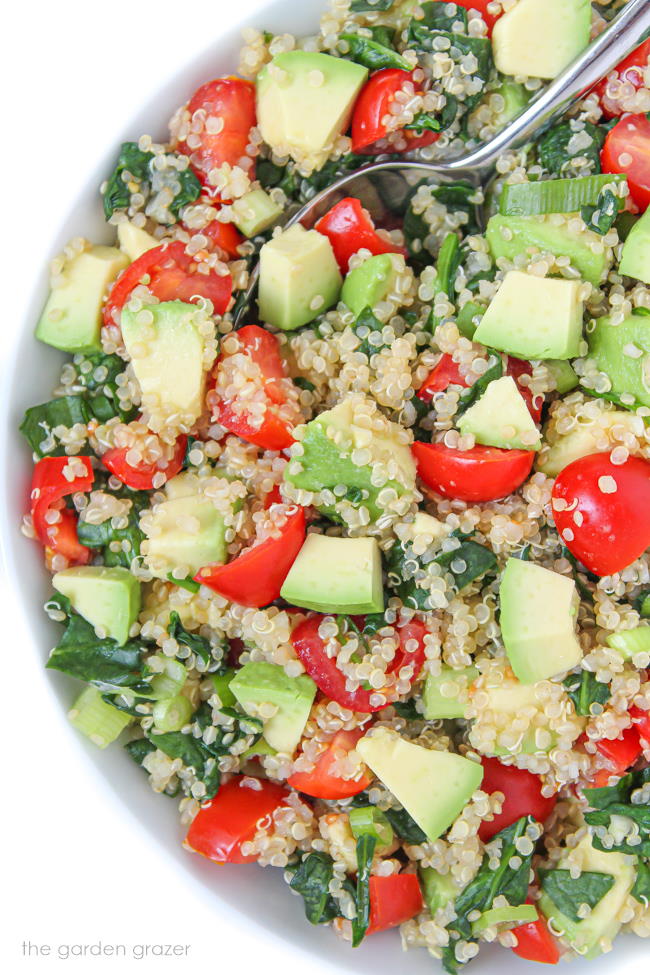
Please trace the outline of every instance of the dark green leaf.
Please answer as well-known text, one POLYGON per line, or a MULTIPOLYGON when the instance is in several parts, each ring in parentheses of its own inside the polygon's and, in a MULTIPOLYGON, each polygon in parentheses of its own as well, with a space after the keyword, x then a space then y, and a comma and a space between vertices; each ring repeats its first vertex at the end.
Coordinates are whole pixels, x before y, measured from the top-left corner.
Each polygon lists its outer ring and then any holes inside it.
POLYGON ((466 9, 454 3, 449 3, 444 0, 432 0, 432 2, 426 2, 420 5, 425 16, 416 22, 424 25, 429 28, 447 31, 456 30, 462 32, 467 30, 468 22, 466 9))
POLYGON ((373 635, 380 629, 386 625, 385 617, 383 613, 366 614, 363 630, 364 635, 369 636, 373 635))
POLYGON ((128 522, 125 528, 115 528, 110 518, 97 525, 80 519, 77 525, 77 534, 80 542, 90 548, 102 550, 104 565, 130 568, 133 559, 140 555, 140 545, 145 536, 138 525, 141 511, 149 506, 149 499, 146 492, 138 492, 125 488, 120 491, 112 493, 121 498, 131 500, 131 506, 128 513, 128 522))
POLYGON ((149 689, 143 679, 143 647, 139 644, 131 641, 120 647, 115 640, 98 638, 93 627, 79 615, 72 614, 62 639, 52 652, 46 666, 50 669, 58 670, 78 679, 101 686, 116 687, 128 687, 139 691, 149 689))
POLYGON ((539 869, 539 875, 542 889, 548 895, 559 910, 574 922, 579 922, 581 918, 577 911, 582 904, 586 904, 592 909, 597 905, 613 886, 615 879, 613 875, 599 872, 583 871, 577 878, 573 878, 569 870, 559 869, 547 870, 539 869))
POLYGON ((636 870, 636 880, 631 892, 632 896, 646 907, 650 905, 650 864, 638 859, 636 870))
POLYGON ((131 194, 123 177, 127 174, 138 182, 146 180, 149 174, 149 163, 152 157, 151 153, 140 150, 136 142, 126 142, 122 144, 116 165, 106 184, 103 196, 104 213, 107 221, 116 210, 128 208, 131 194))
MULTIPOLYGON (((493 67, 492 44, 488 38, 471 37, 448 31, 429 28, 419 21, 411 20, 408 27, 407 40, 408 47, 427 52, 435 52, 440 49, 437 45, 444 39, 450 43, 446 51, 452 59, 458 63, 468 54, 472 54, 476 58, 477 66, 472 76, 479 78, 485 85, 492 75, 493 67)), ((484 87, 463 101, 464 108, 468 111, 480 100, 483 94, 484 87)))
POLYGON ((171 572, 167 576, 168 580, 180 588, 184 589, 192 593, 197 593, 200 589, 200 584, 196 582, 190 577, 186 577, 182 579, 175 578, 171 572))
POLYGON ((305 857, 296 870, 290 882, 290 887, 302 896, 304 902, 305 914, 309 922, 315 925, 328 922, 337 916, 338 908, 336 903, 329 893, 329 885, 334 877, 333 860, 329 855, 319 852, 312 852, 305 857))
POLYGON ((570 175, 571 163, 572 159, 578 156, 587 158, 591 164, 591 171, 595 173, 601 173, 600 158, 600 153, 605 137, 605 133, 600 127, 588 122, 584 123, 584 130, 590 138, 590 144, 576 152, 570 152, 568 147, 576 132, 571 122, 565 122, 555 126, 543 135, 538 144, 539 155, 541 163, 552 175, 561 176, 570 175))
POLYGON ((356 916, 352 923, 352 946, 357 947, 363 939, 368 928, 370 916, 370 896, 369 887, 370 871, 377 843, 376 837, 368 834, 363 834, 358 838, 356 847, 357 863, 356 908, 356 916))
POLYGON ((370 307, 366 307, 359 314, 352 327, 352 331, 362 341, 357 351, 361 352, 369 358, 376 353, 388 347, 382 337, 384 326, 376 317, 370 307), (378 344, 370 341, 370 335, 379 340, 378 344))
POLYGON ((584 789, 584 795, 590 807, 594 809, 601 810, 615 804, 628 801, 632 791, 638 787, 636 777, 634 773, 629 773, 617 781, 614 785, 597 788, 588 788, 584 789))
POLYGON ((51 456, 63 456, 66 452, 60 441, 50 435, 53 429, 60 426, 69 428, 76 424, 86 426, 91 418, 91 414, 86 403, 85 397, 81 395, 72 395, 57 398, 45 403, 29 408, 26 412, 20 427, 21 432, 38 457, 51 456))
POLYGON ((457 412, 457 417, 461 416, 465 412, 481 397, 491 382, 503 376, 503 362, 499 355, 491 357, 492 365, 473 383, 471 387, 460 396, 457 412))
POLYGON ((446 101, 444 107, 438 115, 434 115, 424 112, 419 113, 415 116, 413 121, 404 127, 408 130, 413 130, 419 133, 426 131, 440 132, 446 130, 455 120, 458 110, 458 100, 452 95, 446 93, 446 101))
POLYGON ((141 738, 127 743, 124 747, 130 756, 138 765, 142 765, 144 758, 149 754, 154 751, 156 746, 147 738, 141 738))
POLYGON ((297 387, 301 389, 310 391, 314 391, 316 387, 312 382, 303 377, 299 376, 300 377, 294 377, 292 381, 297 387))
POLYGON ((178 219, 180 210, 184 207, 198 199, 201 193, 201 183, 190 168, 177 172, 176 177, 180 185, 180 189, 169 206, 170 212, 178 219))
POLYGON ((581 208, 581 215, 589 230, 601 235, 607 234, 614 224, 618 214, 620 200, 611 190, 607 189, 600 193, 595 206, 586 206, 581 208))
POLYGON ((406 720, 422 720, 422 714, 417 709, 415 697, 403 702, 395 702, 393 706, 397 714, 402 718, 406 720))
POLYGON ((361 12, 367 12, 386 11, 392 8, 394 0, 352 0, 350 7, 350 12, 354 13, 361 12))
POLYGON ((181 622, 179 614, 174 611, 170 615, 168 630, 169 635, 178 642, 188 647, 204 664, 208 664, 212 657, 211 647, 209 641, 195 633, 191 633, 184 628, 181 622))
POLYGON ((596 679, 595 674, 589 671, 582 670, 577 674, 571 674, 564 679, 563 683, 567 689, 568 695, 573 702, 577 714, 583 716, 589 716, 593 713, 591 709, 593 704, 604 704, 610 699, 611 689, 609 684, 600 682, 596 679))
POLYGON ((394 47, 394 41, 395 31, 384 25, 377 25, 367 28, 370 30, 373 40, 385 47, 390 48, 394 47))
POLYGON ((450 552, 441 553, 434 561, 443 566, 453 575, 456 587, 459 592, 471 582, 497 567, 497 561, 493 551, 472 540, 462 541, 459 547, 450 552), (465 568, 461 569, 452 567, 456 561, 465 563, 465 568))
POLYGON ((650 766, 626 775, 613 785, 596 789, 584 789, 584 795, 592 810, 585 813, 585 820, 593 829, 592 843, 595 847, 606 852, 612 851, 637 856, 650 857, 650 804, 633 801, 635 792, 650 783, 650 766), (611 820, 613 816, 629 819, 635 822, 641 842, 631 844, 626 838, 612 844, 611 820), (602 841, 607 837, 607 845, 602 841))
POLYGON ((643 307, 638 307, 633 310, 632 314, 636 316, 643 317, 650 317, 650 309, 643 307))
POLYGON ((205 799, 210 799, 217 793, 220 783, 220 774, 217 759, 210 752, 201 739, 194 738, 193 735, 180 732, 171 732, 160 734, 150 733, 150 741, 170 758, 175 759, 180 759, 185 766, 193 769, 198 779, 204 782, 206 789, 205 799))
POLYGON ((373 71, 391 68, 407 71, 411 71, 411 65, 397 52, 375 41, 357 34, 346 34, 340 34, 340 40, 347 43, 350 52, 345 56, 351 60, 364 66, 373 71))

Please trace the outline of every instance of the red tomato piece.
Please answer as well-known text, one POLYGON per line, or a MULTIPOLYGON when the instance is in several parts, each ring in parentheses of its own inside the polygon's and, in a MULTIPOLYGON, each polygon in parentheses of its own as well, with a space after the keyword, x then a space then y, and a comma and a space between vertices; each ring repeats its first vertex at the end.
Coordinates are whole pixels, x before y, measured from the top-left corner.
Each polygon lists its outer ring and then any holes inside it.
POLYGON ((612 774, 622 775, 634 764, 641 755, 643 750, 640 739, 640 733, 637 726, 633 725, 624 730, 621 737, 616 739, 601 739, 596 744, 597 750, 606 760, 611 770, 607 774, 608 778, 612 774))
POLYGON ((398 926, 414 917, 425 908, 417 875, 410 873, 402 873, 385 876, 371 876, 369 880, 370 918, 367 934, 371 934, 398 926))
POLYGON ((349 731, 343 730, 336 733, 325 750, 316 761, 314 769, 310 772, 295 772, 286 781, 293 788, 310 796, 327 800, 338 800, 348 798, 366 790, 372 781, 371 775, 364 774, 358 779, 345 779, 335 774, 332 770, 338 759, 353 749, 358 741, 366 733, 361 728, 349 731))
POLYGON ((350 259, 359 249, 366 248, 374 255, 389 253, 396 253, 408 256, 405 248, 398 246, 378 235, 369 214, 362 206, 357 198, 347 197, 340 201, 317 222, 315 229, 328 238, 333 249, 336 259, 343 274, 347 273, 350 259))
MULTIPOLYGON (((375 143, 399 132, 407 140, 407 145, 401 150, 390 147, 395 151, 407 151, 433 144, 439 137, 439 133, 428 131, 419 134, 414 130, 403 129, 388 133, 384 118, 389 116, 397 95, 402 92, 407 84, 412 85, 415 93, 419 93, 413 79, 412 72, 399 69, 387 68, 378 71, 371 76, 362 89, 355 103, 351 124, 352 148, 353 153, 367 152, 375 143)), ((375 153, 386 151, 386 147, 375 147, 375 153)))
POLYGON ((208 237, 211 243, 213 249, 223 253, 227 259, 239 259, 241 256, 238 249, 244 239, 233 223, 225 223, 215 219, 198 232, 208 237))
POLYGON ((623 464, 613 465, 609 454, 601 453, 583 457, 566 466, 556 478, 553 489, 553 515, 557 529, 570 551, 587 569, 600 576, 619 572, 641 555, 650 544, 650 464, 645 460, 631 456, 623 464), (562 502, 566 503, 562 511, 555 506, 562 502))
POLYGON ((634 114, 621 119, 608 134, 601 152, 601 162, 603 173, 620 173, 626 175, 632 200, 641 211, 645 211, 650 203, 650 121, 645 114, 634 114))
POLYGON ((286 520, 277 537, 270 537, 244 550, 231 562, 224 564, 215 564, 201 568, 194 578, 196 582, 207 586, 229 600, 244 606, 260 608, 268 605, 280 597, 280 591, 286 577, 305 539, 305 517, 303 507, 287 508, 286 520))
POLYGON ((159 473, 163 472, 168 480, 175 476, 182 468, 187 447, 187 436, 182 435, 177 440, 173 455, 164 468, 157 463, 140 463, 136 465, 129 464, 126 459, 130 448, 124 447, 112 448, 105 452, 101 459, 104 466, 125 485, 135 490, 154 490, 153 478, 159 473))
POLYGON ((491 821, 484 821, 479 828, 479 838, 486 843, 499 832, 526 815, 532 815, 538 822, 543 823, 551 813, 557 800, 557 795, 548 798, 542 795, 542 782, 539 776, 528 771, 512 766, 506 766, 495 758, 483 757, 482 762, 484 773, 481 789, 486 793, 501 792, 505 797, 501 812, 491 821))
POLYGON ((622 92, 619 90, 625 86, 624 91, 629 90, 630 86, 635 91, 644 86, 644 70, 647 66, 650 59, 650 38, 640 45, 634 51, 618 64, 616 68, 593 89, 598 95, 603 115, 608 119, 621 116, 624 111, 620 101, 622 92), (608 95, 607 89, 617 82, 613 96, 608 95))
POLYGON ((432 370, 417 394, 418 398, 426 402, 430 402, 435 393, 444 391, 452 384, 467 388, 469 385, 466 380, 460 373, 458 365, 450 354, 443 354, 437 364, 432 370))
POLYGON ((235 775, 221 786, 216 796, 201 808, 189 828, 184 846, 218 863, 246 863, 255 861, 255 856, 244 856, 241 851, 242 843, 253 840, 259 824, 268 821, 274 811, 286 802, 289 793, 280 785, 265 779, 258 779, 258 789, 244 784, 245 780, 250 782, 250 776, 235 775))
POLYGON ((532 366, 528 361, 508 356, 506 374, 514 378, 521 394, 533 419, 537 424, 541 420, 542 410, 544 402, 543 396, 533 397, 529 386, 520 382, 522 376, 532 376, 532 366))
POLYGON ((200 126, 200 131, 191 133, 187 141, 180 141, 177 147, 178 151, 188 156, 195 172, 208 192, 214 196, 215 190, 209 180, 210 172, 226 163, 233 167, 238 166, 247 171, 250 178, 254 178, 254 158, 247 153, 247 148, 250 143, 250 130, 256 123, 255 84, 235 77, 227 77, 210 81, 199 88, 187 103, 187 110, 195 125, 200 126), (217 120, 221 120, 223 124, 220 128, 217 120), (220 131, 209 131, 212 127, 220 131))
POLYGON ((475 10, 479 11, 488 28, 488 34, 490 35, 496 22, 502 14, 502 11, 497 14, 490 13, 488 8, 493 0, 454 0, 458 5, 468 10, 475 10))
POLYGON ((650 711, 645 711, 633 705, 629 712, 634 724, 638 731, 641 742, 645 743, 645 747, 650 747, 650 711))
POLYGON ((301 422, 296 388, 287 375, 276 336, 256 325, 249 325, 237 331, 238 348, 219 357, 216 368, 215 387, 208 395, 208 404, 215 420, 228 430, 249 442, 268 450, 281 450, 290 446, 294 441, 292 432, 294 423, 301 422), (254 362, 259 371, 259 380, 266 398, 266 409, 261 423, 252 423, 247 413, 239 411, 234 401, 223 398, 219 391, 220 387, 228 387, 228 380, 225 376, 230 356, 244 354, 254 362), (290 406, 293 423, 287 419, 288 410, 279 411, 277 407, 290 406))
POLYGON ((411 447, 421 480, 431 489, 444 496, 472 503, 486 502, 507 496, 521 486, 531 471, 535 455, 533 451, 511 450, 479 445, 466 452, 448 447, 442 443, 431 444, 416 442, 411 447))
MULTIPOLYGON (((324 617, 320 615, 314 615, 302 621, 294 630, 291 636, 291 641, 297 654, 308 674, 314 681, 322 693, 342 706, 358 712, 371 713, 380 710, 389 704, 372 705, 370 699, 373 692, 361 687, 354 691, 346 690, 346 677, 338 667, 335 658, 329 657, 325 648, 325 643, 317 631, 324 617)), ((401 644, 387 672, 396 674, 406 665, 413 663, 412 681, 416 679, 423 665, 425 657, 424 646, 424 637, 426 630, 422 623, 415 620, 397 629, 401 644), (413 640, 417 642, 415 648, 407 650, 406 643, 413 640)))
POLYGON ((264 508, 268 510, 272 505, 283 503, 283 499, 280 491, 280 487, 277 483, 266 496, 264 502, 264 508))
POLYGON ((35 465, 32 477, 30 496, 30 509, 35 532, 40 542, 55 553, 63 556, 72 564, 87 564, 92 556, 91 550, 79 543, 77 536, 77 516, 73 511, 65 507, 63 499, 72 494, 91 491, 95 475, 88 457, 44 457, 35 465), (58 522, 50 523, 48 513, 57 510, 59 514, 58 522), (71 470, 71 464, 80 472, 71 478, 65 475, 71 470))
MULTIPOLYGON (((518 945, 512 948, 513 952, 523 959, 548 964, 557 964, 561 956, 556 942, 551 935, 541 915, 536 921, 521 925, 512 929, 517 938, 518 945)), ((526 903, 530 904, 533 902, 527 899, 526 903)))
POLYGON ((232 279, 230 274, 220 275, 213 270, 206 274, 199 272, 194 259, 185 252, 185 244, 178 241, 150 249, 135 260, 117 279, 112 287, 103 311, 103 319, 106 326, 119 326, 121 312, 133 290, 147 278, 147 287, 161 302, 175 300, 194 302, 201 298, 208 299, 212 302, 215 314, 224 314, 228 307, 232 293, 232 279))

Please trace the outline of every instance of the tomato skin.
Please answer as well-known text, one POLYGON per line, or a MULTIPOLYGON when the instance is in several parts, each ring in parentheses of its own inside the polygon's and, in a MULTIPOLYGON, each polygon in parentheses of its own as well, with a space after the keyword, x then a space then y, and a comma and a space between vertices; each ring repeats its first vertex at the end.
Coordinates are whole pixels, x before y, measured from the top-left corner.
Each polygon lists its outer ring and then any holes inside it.
MULTIPOLYGON (((335 659, 328 656, 323 639, 319 636, 318 629, 324 617, 320 615, 313 615, 301 621, 291 634, 291 642, 308 675, 313 679, 322 693, 342 706, 354 711, 365 713, 372 713, 388 706, 389 702, 379 706, 371 704, 370 700, 372 692, 360 687, 354 691, 347 691, 345 675, 338 667, 335 659)), ((410 663, 414 664, 412 680, 416 679, 421 670, 425 660, 424 639, 426 629, 420 621, 414 620, 398 629, 400 645, 387 672, 394 673, 410 663), (414 652, 408 653, 404 648, 404 644, 411 639, 417 640, 417 646, 414 652)))
POLYGON ((526 403, 528 409, 533 419, 536 423, 540 423, 544 401, 544 396, 533 397, 529 387, 519 381, 522 376, 532 376, 532 367, 530 362, 512 356, 508 356, 506 374, 515 379, 520 393, 526 403))
POLYGON ((351 731, 341 730, 334 735, 326 750, 319 756, 312 772, 295 772, 286 781, 293 788, 312 797, 327 800, 338 800, 351 797, 365 790, 371 784, 372 776, 365 774, 355 780, 341 778, 330 771, 337 759, 337 754, 350 752, 365 733, 364 729, 356 729, 351 731))
POLYGON ((603 576, 619 572, 641 555, 650 544, 650 463, 632 455, 621 465, 612 464, 609 454, 601 453, 583 457, 566 466, 556 478, 552 493, 553 502, 560 500, 566 503, 566 510, 557 510, 553 504, 553 515, 557 529, 572 554, 591 572, 603 576), (612 478, 617 488, 613 493, 604 493, 600 486, 603 478, 612 478), (582 516, 579 526, 575 520, 575 514, 582 516))
POLYGON ((83 565, 88 564, 92 557, 92 551, 77 540, 77 517, 74 512, 64 506, 63 498, 78 492, 87 492, 91 490, 95 475, 88 457, 62 457, 45 457, 38 461, 33 470, 30 494, 30 510, 35 532, 42 545, 63 556, 72 564, 83 565), (72 459, 83 465, 84 474, 69 481, 62 472, 72 459), (46 520, 46 513, 53 508, 60 511, 60 520, 54 524, 49 524, 46 520))
POLYGON ((623 173, 627 178, 631 198, 641 212, 645 211, 650 204, 650 121, 643 113, 623 117, 608 134, 601 152, 601 165, 604 173, 623 173))
POLYGON ((557 795, 547 798, 542 795, 542 782, 539 776, 513 766, 505 766, 498 759, 484 756, 481 760, 484 772, 481 788, 485 793, 502 792, 505 797, 501 812, 491 821, 484 821, 480 826, 478 835, 483 842, 487 842, 500 831, 526 815, 532 815, 538 822, 543 823, 551 813, 557 800, 557 795))
POLYGON ((608 777, 613 774, 620 775, 624 773, 635 763, 642 753, 642 748, 639 729, 633 725, 624 730, 621 737, 616 739, 602 739, 596 743, 597 750, 604 757, 611 769, 608 773, 608 777))
POLYGON ((645 748, 650 747, 650 711, 645 711, 636 706, 631 706, 629 713, 633 720, 634 725, 637 729, 641 742, 645 744, 645 748))
POLYGON ((216 796, 201 808, 189 828, 184 846, 217 863, 247 863, 255 861, 255 856, 244 856, 241 851, 241 844, 253 839, 259 821, 269 817, 279 806, 284 805, 289 794, 285 788, 269 780, 259 779, 260 789, 252 789, 242 784, 246 776, 236 775, 221 786, 216 796))
POLYGON ((268 605, 280 597, 280 591, 286 577, 305 539, 305 517, 303 508, 298 507, 287 511, 287 518, 278 538, 270 537, 249 549, 245 550, 232 561, 224 564, 216 564, 202 568, 194 577, 195 581, 212 589, 227 599, 244 606, 259 608, 268 605))
POLYGON ((430 488, 443 496, 473 503, 481 503, 504 497, 513 492, 525 481, 531 471, 535 455, 533 451, 511 450, 479 445, 468 451, 461 451, 439 443, 431 444, 415 442, 411 446, 421 480, 430 488))
MULTIPOLYGON (((518 940, 517 946, 511 949, 515 954, 523 959, 548 964, 557 964, 560 959, 560 953, 556 942, 551 935, 545 922, 540 915, 536 921, 521 925, 512 929, 518 940)), ((526 904, 532 904, 531 900, 527 900, 526 904)))
POLYGON ((401 873, 387 876, 371 876, 369 880, 370 920, 367 932, 368 935, 395 927, 409 920, 421 912, 425 908, 417 875, 410 873, 401 873))
POLYGON ((119 326, 121 312, 135 287, 139 285, 146 274, 149 279, 147 286, 161 302, 176 300, 194 302, 199 298, 207 298, 213 303, 215 314, 223 314, 227 310, 232 294, 232 279, 230 274, 221 276, 212 271, 206 275, 197 271, 193 259, 185 251, 185 245, 180 240, 147 250, 121 273, 112 287, 103 311, 103 319, 106 326, 119 326))
POLYGON ((218 220, 214 219, 205 227, 198 232, 208 237, 214 249, 223 252, 227 259, 239 259, 241 256, 238 249, 244 239, 233 223, 225 223, 218 220))
POLYGON ((215 195, 215 190, 208 181, 210 171, 224 164, 245 168, 250 178, 254 178, 254 159, 245 152, 250 140, 250 130, 256 123, 255 84, 232 76, 213 80, 201 86, 192 96, 187 105, 187 110, 192 117, 196 111, 205 111, 205 117, 223 118, 224 124, 220 132, 212 134, 203 129, 198 135, 201 144, 193 149, 184 141, 179 142, 177 150, 189 157, 194 171, 209 194, 215 195))
POLYGON ((357 198, 347 197, 339 202, 316 223, 315 229, 329 239, 336 259, 343 274, 347 274, 350 257, 360 249, 365 247, 374 255, 393 253, 401 254, 407 257, 407 250, 384 239, 378 235, 369 215, 363 208, 361 203, 357 198))
MULTIPOLYGON (((287 399, 287 386, 289 382, 279 348, 279 342, 275 335, 256 325, 248 325, 236 332, 239 345, 237 352, 247 354, 259 368, 267 401, 267 408, 261 425, 251 425, 245 413, 235 411, 231 402, 217 399, 216 393, 208 394, 212 398, 213 418, 225 428, 248 442, 266 449, 279 451, 291 446, 294 441, 292 431, 293 427, 277 414, 273 407, 285 403, 287 399)), ((217 372, 225 357, 221 356, 216 364, 217 372)))
POLYGON ((643 71, 650 59, 650 39, 647 39, 618 64, 616 68, 593 89, 598 95, 603 114, 608 120, 623 115, 621 106, 607 98, 606 91, 610 79, 617 78, 620 82, 630 84, 636 91, 644 85, 643 71))
POLYGON ((444 353, 432 370, 417 394, 418 398, 426 402, 430 402, 436 393, 445 391, 452 384, 468 388, 469 384, 461 374, 458 365, 451 355, 444 353))
MULTIPOLYGON (((388 133, 383 120, 389 114, 396 95, 401 91, 407 82, 413 82, 412 72, 399 69, 387 68, 378 71, 371 76, 362 89, 355 103, 351 125, 352 149, 354 153, 373 153, 371 147, 378 141, 387 137, 388 133)), ((401 130, 409 144, 403 152, 430 145, 439 138, 439 133, 428 131, 418 134, 413 130, 401 130)), ((386 151, 380 148, 374 152, 386 151)))
POLYGON ((127 463, 126 458, 129 448, 125 447, 112 448, 105 452, 101 459, 104 466, 125 485, 135 490, 154 490, 153 480, 156 474, 163 472, 168 480, 175 476, 182 468, 187 448, 187 436, 181 435, 177 441, 173 455, 166 468, 161 468, 155 463, 141 463, 135 466, 127 463))

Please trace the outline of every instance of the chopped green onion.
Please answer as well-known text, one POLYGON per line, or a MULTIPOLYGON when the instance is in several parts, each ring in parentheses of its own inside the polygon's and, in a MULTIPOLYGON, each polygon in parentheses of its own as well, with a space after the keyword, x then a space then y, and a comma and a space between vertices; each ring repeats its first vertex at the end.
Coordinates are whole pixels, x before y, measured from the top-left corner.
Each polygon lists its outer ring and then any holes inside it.
POLYGON ((211 680, 215 691, 219 698, 221 703, 221 707, 234 707, 237 702, 234 694, 230 689, 230 684, 235 676, 236 672, 235 668, 229 668, 221 673, 216 673, 211 675, 211 680))
POLYGON ((192 705, 186 696, 179 694, 171 698, 156 702, 153 709, 153 720, 156 730, 164 733, 179 731, 188 723, 194 710, 192 705))
POLYGON ((172 658, 162 657, 163 661, 163 670, 155 675, 151 681, 152 697, 156 700, 163 700, 176 696, 181 690, 187 678, 187 669, 181 662, 172 658))
MULTIPOLYGON (((619 184, 627 178, 619 174, 603 174, 577 178, 548 180, 505 185, 501 195, 499 205, 499 214, 507 216, 525 216, 549 213, 575 213, 585 206, 595 206, 601 192, 605 187, 619 184)), ((619 210, 624 207, 624 198, 617 197, 619 210)))
POLYGON ((498 908, 494 908, 486 911, 472 924, 472 934, 478 934, 487 928, 506 923, 513 923, 517 925, 533 922, 538 919, 538 913, 536 909, 533 905, 524 904, 519 906, 510 906, 498 908))
POLYGON ((169 581, 173 583, 177 586, 186 590, 192 593, 197 593, 200 589, 200 584, 190 577, 182 578, 181 579, 177 578, 170 572, 167 577, 169 581))
POLYGON ((121 732, 131 723, 131 716, 116 708, 104 701, 99 690, 93 686, 89 686, 77 698, 68 714, 71 724, 100 748, 104 748, 118 737, 121 732))
POLYGON ((393 839, 393 830, 388 820, 380 810, 373 806, 362 806, 350 810, 349 815, 350 826, 354 837, 358 839, 365 835, 373 837, 383 845, 389 845, 393 839))
POLYGON ((637 654, 646 652, 650 653, 650 626, 646 625, 642 625, 632 629, 609 635, 606 641, 609 647, 618 651, 626 660, 631 659, 637 654))

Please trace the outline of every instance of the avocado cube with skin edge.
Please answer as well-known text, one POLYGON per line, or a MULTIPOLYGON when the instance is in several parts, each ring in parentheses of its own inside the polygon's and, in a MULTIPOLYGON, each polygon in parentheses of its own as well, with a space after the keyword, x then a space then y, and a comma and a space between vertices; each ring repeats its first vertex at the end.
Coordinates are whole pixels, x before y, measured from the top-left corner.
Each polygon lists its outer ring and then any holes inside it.
POLYGON ((384 612, 381 555, 377 540, 373 537, 344 538, 313 534, 308 535, 284 582, 281 591, 282 598, 293 605, 323 613, 344 614, 365 614, 384 612))
POLYGON ((89 566, 76 566, 61 571, 55 574, 52 580, 54 588, 69 599, 73 608, 97 630, 101 631, 105 637, 115 640, 119 644, 127 643, 131 627, 137 618, 140 608, 140 582, 128 569, 121 567, 89 566))
POLYGON ((582 282, 564 279, 543 278, 517 271, 509 271, 487 309, 474 335, 474 342, 526 359, 569 359, 579 356, 582 334, 583 302, 580 296, 582 282))
POLYGON ((459 419, 458 426, 461 433, 473 435, 477 443, 509 449, 538 450, 541 443, 541 436, 514 379, 510 376, 504 376, 490 382, 481 396, 459 419))
POLYGON ((297 224, 276 235, 261 247, 258 307, 261 319, 279 329, 292 330, 308 323, 327 310, 338 300, 342 283, 341 275, 329 240, 315 230, 305 230, 301 225, 297 224))
POLYGON ((300 742, 316 693, 317 687, 313 680, 305 674, 295 677, 288 676, 282 666, 264 662, 256 661, 247 663, 237 672, 229 684, 229 690, 248 714, 252 717, 259 717, 263 720, 264 737, 271 748, 286 754, 292 754, 300 742), (261 708, 263 704, 271 704, 276 710, 272 717, 264 717, 261 708))
POLYGON ((371 256, 359 266, 349 271, 344 280, 340 299, 351 309, 357 318, 366 307, 373 308, 388 295, 394 284, 397 273, 393 257, 389 254, 371 256))

